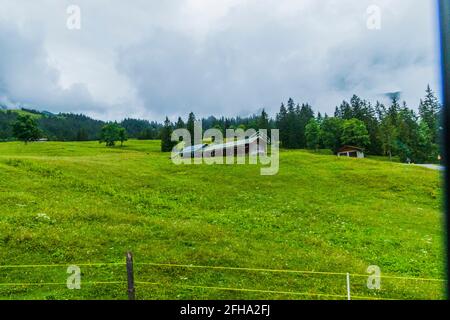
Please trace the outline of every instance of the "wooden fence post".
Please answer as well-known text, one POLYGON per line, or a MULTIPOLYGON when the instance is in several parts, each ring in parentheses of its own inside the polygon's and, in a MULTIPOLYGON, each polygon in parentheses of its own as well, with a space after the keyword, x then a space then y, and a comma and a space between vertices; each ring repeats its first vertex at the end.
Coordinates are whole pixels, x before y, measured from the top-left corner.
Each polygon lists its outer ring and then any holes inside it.
POLYGON ((126 266, 127 270, 128 290, 128 299, 131 300, 135 300, 135 291, 134 282, 133 263, 133 256, 131 252, 127 252, 126 255, 126 266))

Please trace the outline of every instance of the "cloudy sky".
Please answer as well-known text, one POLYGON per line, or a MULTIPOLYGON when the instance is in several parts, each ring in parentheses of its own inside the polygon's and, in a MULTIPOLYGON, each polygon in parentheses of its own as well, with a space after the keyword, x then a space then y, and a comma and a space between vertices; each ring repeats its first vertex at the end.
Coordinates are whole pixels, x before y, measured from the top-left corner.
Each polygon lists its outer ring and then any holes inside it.
POLYGON ((154 0, 34 0, 0 0, 0 104, 11 107, 23 105, 53 112, 76 112, 107 120, 118 120, 128 116, 160 120, 166 115, 173 117, 193 111, 198 115, 246 115, 265 108, 273 115, 279 108, 281 102, 293 97, 295 101, 311 103, 316 111, 333 113, 335 106, 355 93, 369 100, 383 100, 386 93, 399 91, 411 107, 416 107, 428 83, 439 93, 439 65, 437 23, 434 0, 154 0), (67 26, 67 7, 75 4, 81 9, 81 29, 70 30, 67 26), (374 16, 366 10, 374 5, 381 9, 381 30, 370 30, 366 22, 374 16))

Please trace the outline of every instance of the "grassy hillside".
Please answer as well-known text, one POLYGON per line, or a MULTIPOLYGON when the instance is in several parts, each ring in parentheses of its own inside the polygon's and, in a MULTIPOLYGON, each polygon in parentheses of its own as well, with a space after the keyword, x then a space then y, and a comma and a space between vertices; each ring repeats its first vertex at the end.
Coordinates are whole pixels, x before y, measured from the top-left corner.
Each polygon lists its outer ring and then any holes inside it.
POLYGON ((383 276, 444 279, 440 173, 428 169, 374 160, 346 159, 300 151, 282 151, 280 162, 280 173, 276 176, 261 176, 258 166, 174 166, 167 155, 159 152, 159 142, 131 141, 122 148, 107 148, 94 142, 78 143, 0 143, 0 299, 126 299, 125 265, 88 266, 84 263, 124 263, 124 252, 130 250, 134 252, 137 299, 235 299, 344 299, 346 294, 345 272, 351 273, 351 293, 356 297, 407 299, 443 298, 443 282, 413 279, 383 278, 380 291, 367 290, 365 273, 368 265, 379 265, 383 276), (66 290, 67 266, 71 264, 80 265, 82 273, 82 290, 66 290), (289 273, 255 270, 193 268, 188 265, 326 272, 334 274, 310 273, 289 273), (6 265, 36 265, 62 264, 58 266, 13 268, 6 265))

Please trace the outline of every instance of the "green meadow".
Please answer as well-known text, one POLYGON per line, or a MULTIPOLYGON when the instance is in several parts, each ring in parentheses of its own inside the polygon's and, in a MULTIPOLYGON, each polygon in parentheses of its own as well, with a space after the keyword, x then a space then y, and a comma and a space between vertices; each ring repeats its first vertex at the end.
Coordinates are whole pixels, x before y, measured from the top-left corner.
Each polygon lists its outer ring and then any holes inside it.
POLYGON ((279 175, 261 177, 259 165, 173 165, 168 153, 160 153, 160 141, 127 141, 123 147, 107 148, 97 142, 0 143, 0 299, 127 299, 125 252, 133 251, 137 299, 346 299, 346 273, 350 273, 351 292, 353 299, 444 299, 444 259, 441 172, 378 159, 347 159, 304 151, 281 151, 279 175), (70 290, 66 288, 67 268, 72 264, 81 268, 81 290, 70 290), (369 265, 380 266, 382 274, 380 290, 370 290, 367 286, 369 265))

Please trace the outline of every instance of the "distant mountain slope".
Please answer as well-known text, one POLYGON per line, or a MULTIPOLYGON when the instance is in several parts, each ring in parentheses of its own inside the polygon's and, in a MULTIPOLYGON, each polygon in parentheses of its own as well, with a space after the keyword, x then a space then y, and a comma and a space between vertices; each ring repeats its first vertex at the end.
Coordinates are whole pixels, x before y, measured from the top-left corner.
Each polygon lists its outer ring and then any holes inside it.
MULTIPOLYGON (((64 113, 56 114, 46 111, 39 111, 25 108, 17 109, 6 109, 2 108, 0 111, 0 141, 13 140, 12 125, 19 115, 28 115, 37 120, 40 129, 44 132, 44 136, 50 140, 61 141, 80 141, 97 140, 102 127, 107 122, 99 120, 96 120, 81 114, 64 113)), ((126 119, 120 123, 127 131, 129 138, 150 139, 156 139, 159 134, 160 124, 146 120, 126 119)))
POLYGON ((9 140, 13 139, 12 126, 18 115, 28 115, 37 120, 40 128, 44 133, 44 136, 51 140, 66 141, 75 141, 94 140, 98 138, 99 131, 104 124, 104 121, 95 120, 83 115, 67 114, 62 114, 56 115, 50 112, 46 111, 41 112, 36 110, 21 108, 23 109, 16 109, 0 110, 0 140, 9 140))

